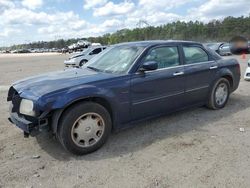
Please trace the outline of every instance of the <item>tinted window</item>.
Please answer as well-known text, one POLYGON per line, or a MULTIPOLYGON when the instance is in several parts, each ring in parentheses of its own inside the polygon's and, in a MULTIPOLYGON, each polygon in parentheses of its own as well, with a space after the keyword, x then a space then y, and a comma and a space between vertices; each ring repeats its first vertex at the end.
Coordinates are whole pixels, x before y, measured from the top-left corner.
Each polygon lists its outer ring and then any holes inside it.
POLYGON ((208 57, 207 53, 202 49, 198 47, 183 47, 183 49, 184 51, 186 64, 189 64, 203 62, 208 61, 209 58, 208 57))
POLYGON ((144 62, 149 61, 156 61, 158 64, 158 69, 166 68, 168 67, 177 66, 180 64, 179 60, 179 56, 177 47, 160 47, 158 48, 152 49, 146 57, 145 56, 144 62))
POLYGON ((90 55, 94 55, 99 53, 103 50, 100 48, 98 48, 94 50, 90 53, 90 55))

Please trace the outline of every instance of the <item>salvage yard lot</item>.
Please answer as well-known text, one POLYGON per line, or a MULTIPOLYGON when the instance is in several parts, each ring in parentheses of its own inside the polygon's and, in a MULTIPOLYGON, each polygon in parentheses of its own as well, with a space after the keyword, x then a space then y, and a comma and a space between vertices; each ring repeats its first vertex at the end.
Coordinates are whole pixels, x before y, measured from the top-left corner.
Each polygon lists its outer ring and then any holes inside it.
MULTIPOLYGON (((39 54, 35 56, 31 54, 23 55, 11 55, 0 55, 0 183, 0 187, 94 187, 169 187, 250 187, 250 83, 242 79, 238 90, 232 94, 228 104, 225 109, 214 111, 203 108, 190 109, 167 116, 141 123, 135 127, 112 135, 107 144, 96 152, 85 156, 74 156, 64 151, 60 144, 49 135, 44 134, 34 138, 24 139, 21 131, 8 122, 8 105, 6 101, 7 87, 16 80, 46 72, 64 69, 63 62, 70 55, 54 54, 39 54), (239 128, 245 128, 242 133, 239 128)), ((243 75, 247 65, 246 60, 242 60, 240 56, 235 56, 240 62, 243 75)))

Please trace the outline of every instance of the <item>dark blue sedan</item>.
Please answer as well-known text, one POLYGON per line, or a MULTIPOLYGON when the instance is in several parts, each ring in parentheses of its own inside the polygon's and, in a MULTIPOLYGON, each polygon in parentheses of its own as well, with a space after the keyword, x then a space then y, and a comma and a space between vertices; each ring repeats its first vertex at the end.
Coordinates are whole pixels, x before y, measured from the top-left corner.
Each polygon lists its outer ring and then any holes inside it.
POLYGON ((10 87, 7 100, 10 101, 10 121, 23 130, 25 136, 34 136, 45 130, 50 130, 59 140, 65 149, 75 154, 81 155, 95 151, 105 143, 112 131, 126 128, 139 121, 152 118, 194 106, 206 106, 212 109, 220 109, 225 106, 231 93, 237 89, 240 79, 240 65, 235 59, 225 60, 211 50, 206 49, 201 43, 180 41, 146 41, 142 42, 123 43, 113 46, 97 56, 82 67, 68 70, 41 75, 16 82, 10 87))

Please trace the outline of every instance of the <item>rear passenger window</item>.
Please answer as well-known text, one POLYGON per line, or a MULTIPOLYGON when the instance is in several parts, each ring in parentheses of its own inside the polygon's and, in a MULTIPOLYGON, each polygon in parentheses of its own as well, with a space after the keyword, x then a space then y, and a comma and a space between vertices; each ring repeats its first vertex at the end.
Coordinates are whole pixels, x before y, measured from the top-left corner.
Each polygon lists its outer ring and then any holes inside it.
POLYGON ((184 51, 186 64, 190 64, 194 63, 205 62, 209 60, 207 53, 202 49, 198 47, 183 47, 183 49, 184 51))
POLYGON ((152 49, 145 58, 144 61, 144 62, 149 61, 156 61, 158 64, 158 69, 159 69, 176 66, 180 65, 179 58, 178 50, 177 47, 160 47, 158 48, 152 49))

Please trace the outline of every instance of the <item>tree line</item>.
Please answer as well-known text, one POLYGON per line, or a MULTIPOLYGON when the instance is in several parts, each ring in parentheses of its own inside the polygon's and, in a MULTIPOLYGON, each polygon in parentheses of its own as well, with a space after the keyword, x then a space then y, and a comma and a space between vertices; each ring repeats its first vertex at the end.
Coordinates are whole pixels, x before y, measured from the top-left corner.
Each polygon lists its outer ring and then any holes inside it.
POLYGON ((228 41, 233 37, 238 35, 243 36, 250 39, 250 14, 246 17, 227 17, 222 20, 212 20, 208 23, 204 23, 199 21, 194 21, 184 22, 180 21, 169 23, 163 25, 157 26, 149 26, 141 28, 127 29, 123 29, 113 33, 109 33, 102 36, 85 38, 71 39, 66 40, 62 39, 59 40, 46 42, 42 41, 25 44, 15 45, 11 46, 11 49, 38 48, 63 48, 75 43, 80 40, 86 40, 93 43, 100 43, 104 45, 109 45, 122 42, 138 41, 147 40, 166 40, 170 39, 177 40, 189 40, 203 42, 228 41))

